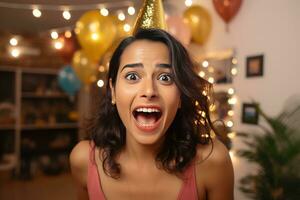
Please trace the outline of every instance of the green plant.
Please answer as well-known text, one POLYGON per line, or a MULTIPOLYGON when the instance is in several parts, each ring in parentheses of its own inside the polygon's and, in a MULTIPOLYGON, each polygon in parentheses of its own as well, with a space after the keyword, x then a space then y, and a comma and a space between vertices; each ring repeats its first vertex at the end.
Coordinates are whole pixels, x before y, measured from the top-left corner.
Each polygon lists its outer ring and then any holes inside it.
POLYGON ((239 189, 252 199, 265 200, 300 200, 300 132, 298 127, 300 123, 300 106, 284 111, 276 117, 270 117, 263 112, 257 104, 259 115, 267 122, 268 128, 258 124, 263 133, 239 133, 238 135, 245 137, 243 141, 248 148, 238 151, 238 155, 246 159, 250 162, 258 165, 258 171, 254 174, 247 175, 240 180, 241 185, 239 189))

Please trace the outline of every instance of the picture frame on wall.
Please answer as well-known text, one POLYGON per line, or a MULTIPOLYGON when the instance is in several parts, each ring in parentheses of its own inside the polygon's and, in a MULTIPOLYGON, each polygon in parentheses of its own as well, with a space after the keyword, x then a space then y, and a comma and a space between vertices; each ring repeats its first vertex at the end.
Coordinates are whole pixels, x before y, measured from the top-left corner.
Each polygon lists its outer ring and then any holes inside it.
POLYGON ((242 122, 246 124, 254 124, 254 125, 258 124, 259 118, 258 108, 256 104, 248 103, 243 103, 242 106, 242 122))
POLYGON ((264 69, 264 55, 258 55, 254 56, 250 56, 246 58, 246 77, 250 78, 251 77, 258 77, 263 76, 264 69))

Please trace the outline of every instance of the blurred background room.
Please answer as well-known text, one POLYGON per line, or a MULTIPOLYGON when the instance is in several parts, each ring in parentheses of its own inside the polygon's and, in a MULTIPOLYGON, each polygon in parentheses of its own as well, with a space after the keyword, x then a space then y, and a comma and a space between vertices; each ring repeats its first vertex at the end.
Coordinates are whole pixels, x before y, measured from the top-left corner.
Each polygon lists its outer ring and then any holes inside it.
MULTIPOLYGON (((0 200, 36 200, 40 199, 76 200, 76 191, 71 177, 68 157, 71 150, 77 142, 87 137, 84 127, 102 96, 107 83, 105 79, 111 55, 120 41, 131 34, 137 15, 145 0, 0 0, 0 200)), ((217 137, 227 146, 233 163, 235 175, 235 199, 240 200, 256 199, 265 200, 292 200, 300 199, 300 75, 300 0, 162 0, 168 32, 184 44, 195 61, 195 70, 200 76, 214 85, 214 94, 207 93, 214 103, 209 107, 215 124, 220 133, 217 137)))

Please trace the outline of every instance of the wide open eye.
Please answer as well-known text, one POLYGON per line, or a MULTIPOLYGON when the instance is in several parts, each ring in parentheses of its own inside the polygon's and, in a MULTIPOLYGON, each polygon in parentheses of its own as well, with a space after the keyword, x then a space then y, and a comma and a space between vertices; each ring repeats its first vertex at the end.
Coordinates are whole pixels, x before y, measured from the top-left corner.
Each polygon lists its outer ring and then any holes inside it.
POLYGON ((165 73, 161 74, 158 78, 158 80, 162 82, 164 84, 172 84, 173 83, 173 79, 172 75, 165 73))
POLYGON ((125 77, 127 80, 132 81, 136 81, 140 79, 138 75, 136 74, 138 73, 131 72, 129 73, 127 73, 125 77))

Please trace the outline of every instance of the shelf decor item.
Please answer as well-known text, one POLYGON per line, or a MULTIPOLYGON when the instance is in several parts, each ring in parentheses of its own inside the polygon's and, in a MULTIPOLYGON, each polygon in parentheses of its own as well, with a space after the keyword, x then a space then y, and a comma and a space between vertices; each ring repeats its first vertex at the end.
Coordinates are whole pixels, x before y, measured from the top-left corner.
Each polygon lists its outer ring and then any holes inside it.
POLYGON ((264 56, 262 55, 257 55, 255 56, 251 56, 247 57, 246 62, 246 77, 256 77, 263 76, 264 58, 264 56))
POLYGON ((258 112, 258 108, 256 104, 250 103, 243 103, 242 108, 242 122, 248 124, 258 124, 259 116, 258 112))

